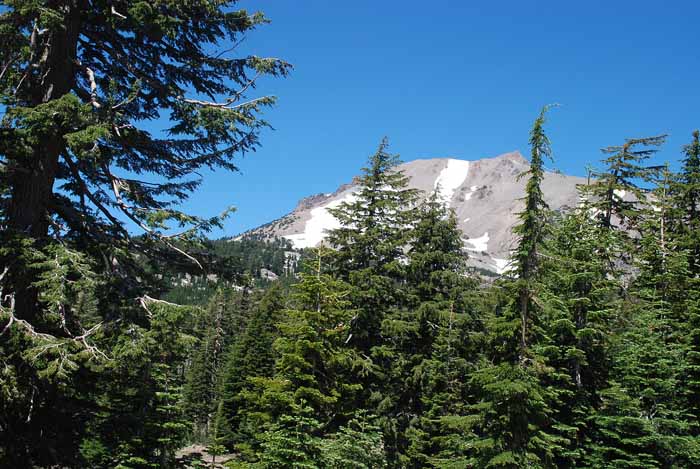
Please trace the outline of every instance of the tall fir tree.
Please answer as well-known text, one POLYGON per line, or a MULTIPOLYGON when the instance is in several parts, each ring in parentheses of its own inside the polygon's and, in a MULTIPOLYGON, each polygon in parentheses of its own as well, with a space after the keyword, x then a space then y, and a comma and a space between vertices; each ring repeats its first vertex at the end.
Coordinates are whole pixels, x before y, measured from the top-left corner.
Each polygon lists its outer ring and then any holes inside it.
POLYGON ((275 102, 273 96, 249 96, 261 76, 286 76, 291 66, 280 59, 238 55, 230 46, 268 19, 233 7, 235 2, 200 0, 184 2, 110 1, 49 1, 15 0, 4 3, 0 13, 0 180, 0 289, 2 293, 0 327, 14 338, 2 344, 2 354, 13 359, 7 364, 16 387, 10 411, 0 417, 17 442, 1 451, 14 467, 73 464, 76 453, 53 438, 54 428, 74 441, 80 441, 86 425, 63 414, 77 396, 72 390, 89 388, 99 379, 85 368, 118 355, 108 350, 137 327, 147 327, 150 319, 138 300, 159 290, 152 262, 190 263, 202 271, 202 263, 186 251, 205 231, 221 224, 221 217, 204 218, 183 212, 177 207, 199 186, 201 170, 221 168, 236 171, 234 157, 258 147, 260 133, 267 125, 260 112, 275 102), (161 136, 147 124, 167 116, 170 123, 161 136), (73 291, 73 287, 92 277, 98 287, 73 291), (45 280, 63 278, 63 291, 53 290, 45 280), (35 347, 48 347, 40 356, 23 352, 35 347), (33 443, 38 433, 49 436, 43 446, 33 443), (132 226, 142 233, 133 237, 132 226))
POLYGON ((601 391, 607 387, 610 364, 609 341, 614 314, 620 302, 619 285, 613 272, 609 271, 609 264, 600 253, 613 244, 616 233, 602 228, 591 215, 593 210, 583 196, 579 207, 564 216, 554 224, 547 245, 543 276, 543 304, 547 305, 543 315, 543 338, 541 350, 551 370, 543 381, 545 386, 559 390, 552 406, 553 433, 560 435, 561 446, 554 455, 554 464, 558 467, 578 467, 586 458, 586 446, 591 439, 590 418, 598 407, 601 399, 601 391))
POLYGON ((605 165, 605 170, 593 172, 594 181, 585 188, 591 204, 597 210, 596 217, 602 226, 608 228, 619 226, 628 230, 639 229, 640 208, 647 201, 647 192, 640 184, 651 182, 653 178, 662 168, 661 166, 649 166, 646 161, 658 151, 658 147, 665 142, 666 135, 659 136, 627 139, 624 144, 605 148, 601 151, 607 156, 602 160, 605 165))
POLYGON ((552 465, 553 454, 560 442, 557 435, 550 433, 551 402, 555 399, 541 383, 549 369, 540 353, 542 334, 542 311, 541 256, 550 218, 541 188, 544 172, 544 159, 550 156, 550 143, 544 131, 545 116, 549 106, 545 106, 535 121, 530 134, 531 158, 529 169, 520 177, 527 176, 523 210, 519 215, 520 222, 514 230, 518 237, 518 244, 513 254, 513 276, 504 286, 512 297, 501 313, 491 320, 489 335, 491 349, 487 354, 487 361, 472 376, 480 400, 471 409, 477 414, 473 422, 474 437, 470 443, 473 450, 475 465, 486 467, 547 467, 552 465))
POLYGON ((401 261, 405 256, 404 249, 408 239, 408 230, 412 224, 412 209, 417 197, 417 191, 408 187, 408 178, 396 168, 400 161, 398 156, 388 153, 388 140, 384 138, 375 153, 371 156, 357 181, 358 188, 351 199, 330 210, 340 223, 340 227, 329 232, 327 241, 336 251, 334 271, 340 278, 348 282, 355 288, 354 301, 359 311, 353 322, 351 343, 366 353, 380 341, 381 322, 386 311, 400 300, 398 284, 405 276, 405 269, 401 261))
POLYGON ((679 306, 686 321, 680 328, 687 347, 686 370, 682 386, 684 391, 688 409, 693 419, 693 433, 696 437, 700 436, 700 233, 700 132, 696 130, 693 134, 691 142, 683 148, 684 157, 682 161, 682 167, 678 176, 670 188, 673 195, 676 221, 670 235, 677 241, 674 247, 678 254, 685 259, 686 270, 683 285, 683 300, 679 306))
POLYGON ((252 387, 251 379, 258 377, 271 377, 274 373, 274 365, 276 358, 273 345, 278 336, 276 325, 280 318, 285 307, 285 299, 282 289, 279 285, 275 285, 264 293, 255 306, 250 320, 242 336, 231 344, 222 373, 221 395, 224 417, 229 423, 218 429, 220 437, 227 447, 244 451, 248 449, 260 427, 270 419, 264 413, 248 406, 246 395, 252 387))
MULTIPOLYGON (((383 388, 374 395, 384 432, 390 462, 397 467, 424 467, 430 450, 425 447, 430 437, 423 417, 427 406, 433 406, 429 396, 425 395, 427 381, 440 378, 430 375, 435 343, 450 322, 454 328, 449 331, 461 335, 456 328, 466 326, 464 319, 471 311, 465 300, 475 283, 468 275, 466 254, 454 213, 445 206, 436 190, 416 210, 416 220, 407 254, 406 279, 406 303, 391 310, 382 323, 382 335, 386 341, 374 349, 372 357, 382 366, 385 379, 383 388)), ((454 336, 447 338, 453 347, 454 336)), ((449 359, 460 360, 456 354, 449 359)))
POLYGON ((355 313, 351 308, 348 296, 350 289, 347 284, 328 275, 324 264, 329 256, 328 248, 317 248, 301 277, 292 294, 293 309, 288 310, 279 324, 280 337, 275 342, 277 357, 274 377, 254 379, 255 389, 247 395, 253 401, 252 406, 267 415, 269 422, 257 437, 261 440, 260 461, 266 467, 335 467, 343 460, 347 467, 366 467, 361 464, 370 454, 361 454, 362 445, 381 443, 381 437, 376 432, 354 442, 347 441, 337 448, 351 427, 367 424, 366 419, 356 416, 357 393, 362 390, 355 374, 357 354, 347 343, 350 331, 350 321, 355 313), (338 461, 329 466, 322 462, 334 453, 338 461))
POLYGON ((86 418, 84 436, 72 435, 80 445, 80 459, 73 467, 120 468, 146 469, 152 467, 167 467, 173 464, 175 450, 183 444, 191 428, 182 410, 182 388, 185 382, 185 365, 195 346, 194 325, 195 317, 200 311, 194 307, 173 305, 159 300, 152 300, 147 303, 150 319, 149 327, 133 326, 128 334, 119 336, 113 348, 114 357, 100 374, 101 379, 92 392, 91 418, 86 418))
POLYGON ((682 221, 678 226, 680 238, 680 247, 685 251, 688 258, 688 265, 690 277, 700 277, 700 131, 696 130, 693 134, 691 143, 684 147, 684 157, 682 161, 682 169, 676 184, 672 185, 671 189, 676 202, 676 206, 680 211, 679 215, 682 221))
POLYGON ((267 378, 256 379, 256 386, 259 393, 255 407, 262 412, 267 412, 269 418, 273 421, 282 415, 314 418, 328 432, 347 422, 354 411, 355 396, 361 387, 356 382, 353 370, 357 361, 356 352, 346 345, 350 332, 350 322, 355 313, 349 302, 349 285, 326 274, 326 263, 329 253, 326 248, 318 248, 295 286, 290 299, 293 308, 286 310, 277 325, 279 335, 274 344, 276 355, 274 376, 267 378))
MULTIPOLYGON (((238 309, 233 301, 232 292, 219 288, 207 307, 197 319, 195 333, 198 337, 199 342, 193 353, 186 375, 186 381, 183 391, 183 403, 186 415, 191 419, 193 427, 192 440, 199 442, 206 442, 218 414, 223 414, 217 410, 221 401, 221 378, 227 352, 239 337, 241 327, 247 322, 249 311, 238 309)), ((244 291, 241 295, 248 296, 244 291)))

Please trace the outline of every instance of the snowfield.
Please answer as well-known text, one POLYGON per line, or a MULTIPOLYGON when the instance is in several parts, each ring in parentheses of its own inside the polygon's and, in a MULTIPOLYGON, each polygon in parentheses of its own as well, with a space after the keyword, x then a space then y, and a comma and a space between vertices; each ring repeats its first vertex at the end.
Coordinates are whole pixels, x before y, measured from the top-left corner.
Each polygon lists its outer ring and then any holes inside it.
POLYGON ((441 171, 434 184, 434 188, 438 189, 440 198, 445 205, 449 206, 456 190, 463 184, 467 177, 469 172, 470 162, 468 161, 453 159, 449 159, 445 168, 441 171))
POLYGON ((343 197, 335 200, 323 206, 312 209, 310 213, 311 218, 307 221, 303 232, 298 234, 286 235, 284 237, 292 242, 294 248, 298 249, 315 247, 324 239, 328 230, 336 229, 341 227, 340 222, 327 210, 330 208, 335 208, 344 202, 352 203, 356 200, 356 196, 354 192, 350 192, 343 197))
POLYGON ((463 241, 473 246, 471 247, 467 246, 467 249, 476 252, 483 252, 487 251, 488 247, 489 235, 486 231, 482 236, 477 238, 463 239, 463 241))

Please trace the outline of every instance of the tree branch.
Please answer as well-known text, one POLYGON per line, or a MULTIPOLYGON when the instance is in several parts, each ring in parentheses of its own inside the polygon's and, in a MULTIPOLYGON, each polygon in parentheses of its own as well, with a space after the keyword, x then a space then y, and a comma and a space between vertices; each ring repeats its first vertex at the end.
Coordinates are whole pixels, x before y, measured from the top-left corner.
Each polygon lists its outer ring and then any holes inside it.
POLYGON ((77 59, 73 62, 84 71, 87 77, 88 81, 90 85, 90 101, 92 105, 95 109, 99 109, 103 106, 97 101, 97 84, 96 84, 94 71, 90 68, 86 66, 82 65, 83 64, 77 59))
POLYGON ((68 155, 64 153, 64 158, 75 178, 79 182, 88 198, 111 222, 128 236, 128 232, 124 229, 122 224, 112 214, 90 191, 83 179, 80 176, 77 166, 68 155))
POLYGON ((117 204, 125 215, 131 220, 138 225, 141 229, 155 237, 173 250, 179 253, 194 263, 203 271, 205 270, 201 263, 194 257, 188 253, 174 245, 165 237, 160 233, 152 229, 146 225, 137 217, 131 212, 131 207, 124 200, 121 195, 119 179, 111 173, 107 165, 103 161, 102 167, 106 177, 111 181, 112 188, 117 204))

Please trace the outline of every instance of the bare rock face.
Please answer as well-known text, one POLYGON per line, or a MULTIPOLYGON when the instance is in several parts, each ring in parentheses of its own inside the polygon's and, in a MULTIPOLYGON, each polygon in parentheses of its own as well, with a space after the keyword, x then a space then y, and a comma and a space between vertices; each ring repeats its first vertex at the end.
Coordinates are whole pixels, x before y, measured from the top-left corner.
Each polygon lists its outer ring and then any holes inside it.
MULTIPOLYGON (((421 190, 427 195, 436 190, 445 204, 454 210, 461 230, 464 234, 463 240, 472 265, 498 273, 507 269, 508 259, 516 241, 511 229, 517 222, 517 215, 522 209, 526 178, 518 180, 517 176, 528 169, 530 163, 517 151, 495 157, 472 161, 448 158, 421 159, 402 164, 397 168, 410 178, 409 186, 421 190)), ((320 194, 302 199, 292 213, 246 233, 266 237, 284 237, 290 240, 296 248, 313 247, 322 242, 327 230, 339 227, 339 223, 327 210, 353 198, 357 187, 354 181, 342 186, 333 194, 320 194)), ((576 206, 579 202, 576 185, 585 183, 585 179, 546 171, 542 187, 547 202, 551 209, 563 211, 576 206)))

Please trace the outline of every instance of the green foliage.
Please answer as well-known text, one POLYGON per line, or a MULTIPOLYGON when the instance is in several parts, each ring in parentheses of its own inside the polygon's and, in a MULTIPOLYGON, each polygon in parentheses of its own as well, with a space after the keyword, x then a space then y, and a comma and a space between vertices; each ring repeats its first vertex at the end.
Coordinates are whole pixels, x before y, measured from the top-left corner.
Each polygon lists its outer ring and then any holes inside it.
POLYGON ((427 198, 411 188, 385 138, 363 169, 352 198, 331 210, 341 226, 328 234, 330 248, 296 253, 288 241, 252 239, 206 241, 203 234, 220 225, 231 209, 208 219, 183 212, 180 205, 200 185, 200 172, 213 169, 237 170, 234 157, 258 148, 260 132, 269 126, 260 115, 276 98, 248 96, 261 76, 285 76, 291 66, 280 59, 231 55, 230 46, 268 20, 222 1, 141 1, 45 2, 13 0, 0 12, 0 226, 0 432, 0 465, 10 467, 175 468, 179 448, 201 442, 214 457, 234 450, 231 467, 278 468, 650 467, 700 467, 700 133, 684 148, 681 172, 648 165, 665 136, 625 140, 625 144, 605 149, 604 167, 581 190, 581 205, 557 215, 550 212, 542 190, 551 145, 544 129, 547 106, 538 114, 530 133, 531 157, 512 257, 514 268, 506 277, 482 283, 471 277, 457 221, 435 192, 427 198), (169 117, 165 138, 142 126, 169 117), (272 284, 260 273, 264 268, 281 277, 272 284))
POLYGON ((190 425, 183 420, 182 391, 195 340, 192 309, 164 303, 159 298, 165 283, 157 278, 163 272, 195 267, 203 275, 205 259, 198 259, 204 233, 219 226, 230 211, 224 207, 221 216, 201 217, 181 211, 181 204, 200 185, 202 171, 219 168, 236 171, 235 157, 258 148, 260 131, 268 127, 260 112, 275 103, 274 96, 249 96, 260 76, 285 76, 292 67, 281 59, 233 55, 231 45, 268 20, 261 13, 251 14, 229 2, 203 0, 151 2, 132 0, 81 2, 51 2, 11 0, 0 9, 0 256, 0 368, 2 372, 1 432, 13 436, 12 444, 0 443, 0 465, 11 467, 129 467, 168 466, 190 425), (165 121, 165 134, 151 131, 149 122, 165 121))
POLYGON ((342 469, 346 468, 359 469, 381 469, 387 467, 382 437, 378 427, 374 425, 364 416, 360 416, 350 421, 347 425, 340 428, 336 433, 321 441, 320 445, 323 463, 322 467, 332 469, 342 469))
POLYGON ((473 446, 477 464, 484 467, 544 467, 552 465, 553 452, 564 440, 551 429, 552 405, 557 400, 557 389, 545 387, 544 382, 553 373, 542 353, 545 305, 544 300, 546 290, 542 282, 542 264, 541 259, 549 226, 547 221, 551 218, 541 188, 544 172, 544 158, 550 155, 549 140, 543 130, 545 115, 549 107, 545 106, 536 119, 530 134, 531 154, 530 168, 522 176, 528 176, 524 201, 525 208, 519 215, 520 222, 513 230, 520 237, 513 255, 515 260, 514 277, 507 280, 504 286, 509 297, 501 314, 494 315, 487 326, 489 348, 486 353, 487 361, 474 372, 473 382, 479 399, 470 407, 477 414, 473 420, 473 446))
POLYGON ((616 225, 630 229, 636 228, 640 219, 639 207, 647 201, 646 192, 639 184, 651 181, 654 176, 662 167, 646 165, 646 161, 657 152, 657 148, 664 143, 666 135, 659 136, 629 139, 622 145, 608 147, 602 150, 604 154, 608 156, 602 161, 606 166, 603 171, 597 171, 593 173, 595 179, 587 188, 587 193, 590 197, 590 202, 596 210, 596 217, 603 227, 610 228, 616 225))
POLYGON ((382 439, 377 427, 371 424, 367 418, 362 416, 352 420, 336 432, 325 437, 318 436, 319 424, 316 420, 309 418, 285 416, 269 430, 262 434, 262 449, 260 461, 251 466, 257 468, 288 468, 292 469, 313 468, 343 469, 347 468, 364 469, 385 468, 386 464, 382 439))
POLYGON ((269 421, 269 417, 255 401, 256 379, 268 378, 273 375, 276 355, 272 347, 278 335, 276 325, 285 306, 282 291, 278 286, 272 286, 254 307, 251 318, 241 336, 231 344, 223 371, 221 397, 223 404, 223 413, 229 423, 226 430, 222 430, 222 438, 228 447, 250 443, 263 424, 269 421))
POLYGON ((352 342, 359 349, 366 351, 379 342, 379 335, 383 316, 390 305, 395 303, 399 294, 396 284, 404 275, 404 268, 400 260, 404 257, 403 249, 407 241, 413 221, 412 207, 417 197, 416 190, 407 188, 408 178, 401 172, 395 169, 399 162, 398 156, 387 153, 388 141, 385 137, 380 144, 375 154, 371 156, 358 181, 359 188, 352 201, 345 202, 329 211, 340 221, 341 227, 329 232, 328 241, 335 250, 334 273, 348 282, 355 288, 354 299, 359 311, 353 323, 352 342))
POLYGON ((171 464, 176 450, 185 440, 191 428, 182 410, 182 389, 185 379, 182 371, 185 361, 192 353, 197 339, 193 336, 194 317, 200 311, 190 307, 181 307, 158 302, 148 305, 152 315, 149 328, 130 325, 128 330, 115 336, 116 341, 113 348, 114 359, 109 362, 101 381, 94 391, 95 415, 89 422, 88 429, 81 443, 81 455, 85 459, 84 463, 91 467, 111 467, 118 466, 140 468, 171 464))

